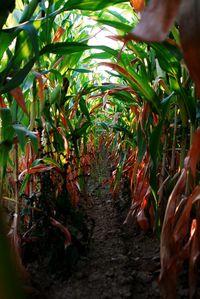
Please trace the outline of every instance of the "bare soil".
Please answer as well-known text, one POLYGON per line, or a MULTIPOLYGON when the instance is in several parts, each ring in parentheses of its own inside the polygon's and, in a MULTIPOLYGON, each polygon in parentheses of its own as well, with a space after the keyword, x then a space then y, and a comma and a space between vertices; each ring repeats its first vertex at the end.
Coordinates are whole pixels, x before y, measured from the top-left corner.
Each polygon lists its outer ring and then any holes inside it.
POLYGON ((120 299, 124 298, 153 299, 160 298, 157 281, 159 273, 159 242, 152 233, 146 234, 142 233, 133 223, 123 225, 129 205, 128 193, 124 187, 118 196, 117 202, 113 202, 108 185, 103 183, 110 175, 110 171, 106 157, 102 155, 93 167, 88 184, 92 204, 87 209, 88 219, 93 219, 94 225, 87 253, 80 257, 72 272, 71 276, 66 278, 58 279, 55 274, 48 275, 41 266, 39 274, 37 265, 35 271, 32 268, 34 286, 38 291, 34 297, 44 299, 107 299, 111 298, 120 299))

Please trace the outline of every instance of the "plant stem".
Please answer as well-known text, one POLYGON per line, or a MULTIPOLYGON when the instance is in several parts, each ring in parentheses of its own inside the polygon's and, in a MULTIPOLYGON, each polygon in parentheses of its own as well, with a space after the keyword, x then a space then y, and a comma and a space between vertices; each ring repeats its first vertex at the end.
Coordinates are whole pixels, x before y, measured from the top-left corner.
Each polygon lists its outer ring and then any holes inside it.
POLYGON ((175 106, 174 119, 174 127, 173 138, 172 151, 171 162, 170 167, 171 173, 173 176, 173 173, 175 165, 175 161, 176 145, 176 141, 177 125, 177 106, 175 106))

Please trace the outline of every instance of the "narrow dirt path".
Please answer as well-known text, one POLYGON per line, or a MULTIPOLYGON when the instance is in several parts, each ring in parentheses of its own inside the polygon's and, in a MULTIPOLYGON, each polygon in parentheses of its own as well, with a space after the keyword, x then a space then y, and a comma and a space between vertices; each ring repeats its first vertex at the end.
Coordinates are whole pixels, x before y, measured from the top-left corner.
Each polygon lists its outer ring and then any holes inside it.
POLYGON ((59 285, 56 283, 50 290, 48 297, 50 299, 109 299, 113 298, 117 299, 128 298, 159 298, 157 287, 153 277, 150 272, 154 271, 155 262, 154 258, 155 254, 155 248, 159 250, 155 245, 151 238, 148 239, 150 248, 145 248, 145 243, 142 241, 144 236, 139 233, 122 226, 123 217, 119 218, 119 213, 113 205, 113 201, 109 192, 109 186, 100 184, 110 175, 106 157, 103 154, 92 171, 91 178, 89 183, 93 205, 88 211, 89 217, 93 218, 95 222, 94 229, 90 244, 90 249, 88 255, 79 260, 76 270, 68 280, 59 285), (140 240, 141 244, 134 243, 134 233, 136 238, 140 240), (143 259, 144 255, 146 259, 143 259))

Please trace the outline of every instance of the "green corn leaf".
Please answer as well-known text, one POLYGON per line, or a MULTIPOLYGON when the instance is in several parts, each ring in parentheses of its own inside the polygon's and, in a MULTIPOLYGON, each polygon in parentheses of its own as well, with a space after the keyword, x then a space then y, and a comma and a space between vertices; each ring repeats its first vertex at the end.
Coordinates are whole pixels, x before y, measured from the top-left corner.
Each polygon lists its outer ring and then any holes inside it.
POLYGON ((50 53, 63 55, 70 54, 78 52, 81 52, 92 49, 96 49, 104 51, 113 55, 113 56, 117 56, 118 52, 118 51, 112 49, 106 46, 90 46, 84 43, 74 42, 60 42, 53 44, 49 44, 42 48, 41 52, 40 50, 40 55, 46 54, 50 53))
POLYGON ((82 61, 86 62, 84 61, 90 61, 92 59, 109 59, 113 57, 114 56, 110 53, 104 52, 100 52, 102 53, 93 53, 89 56, 87 57, 82 61))
POLYGON ((0 52, 0 60, 1 60, 4 53, 8 48, 9 46, 17 35, 18 33, 16 31, 11 32, 6 30, 2 30, 1 32, 0 30, 0 40, 4 42, 1 43, 0 52))
POLYGON ((23 179, 23 181, 20 187, 19 194, 21 196, 23 194, 27 184, 28 184, 28 182, 31 176, 30 174, 26 174, 23 179))
POLYGON ((0 129, 1 135, 0 134, 2 142, 3 141, 7 141, 12 142, 14 135, 14 131, 12 125, 12 117, 10 109, 6 108, 0 108, 0 115, 1 125, 0 129))
POLYGON ((21 125, 17 124, 16 123, 13 127, 17 135, 19 142, 20 145, 23 151, 25 148, 25 146, 29 139, 30 139, 34 149, 37 154, 38 150, 38 143, 37 136, 32 132, 27 129, 21 125))
POLYGON ((69 70, 72 70, 79 73, 91 73, 92 71, 87 69, 81 68, 77 68, 73 69, 72 67, 72 69, 70 68, 69 70))
POLYGON ((153 130, 150 136, 150 154, 153 162, 150 179, 151 181, 151 185, 155 191, 157 188, 157 170, 158 160, 160 159, 161 155, 160 149, 161 150, 162 149, 162 145, 160 141, 161 136, 163 131, 163 127, 167 113, 169 110, 170 101, 174 95, 174 92, 167 97, 168 98, 163 99, 162 104, 161 102, 162 108, 162 112, 160 115, 161 119, 159 123, 153 130))
POLYGON ((0 92, 1 94, 6 93, 15 88, 19 86, 24 80, 32 68, 34 64, 35 60, 33 57, 22 69, 13 76, 11 80, 8 81, 5 85, 0 87, 0 92))
POLYGON ((103 19, 98 18, 94 20, 97 21, 99 23, 109 26, 122 31, 122 32, 127 33, 131 31, 132 27, 133 26, 128 25, 128 24, 112 20, 104 19, 103 19))
POLYGON ((0 166, 2 167, 6 167, 9 155, 9 153, 12 147, 12 142, 7 140, 3 140, 5 141, 0 142, 0 166))
POLYGON ((38 42, 37 31, 32 22, 28 22, 23 25, 21 25, 21 27, 27 34, 32 44, 33 49, 37 60, 39 56, 39 47, 38 42))
POLYGON ((46 46, 40 51, 40 55, 51 53, 63 55, 66 54, 70 54, 78 52, 82 52, 86 50, 91 49, 91 46, 88 46, 87 44, 72 42, 59 42, 61 43, 50 44, 46 46))
POLYGON ((64 6, 64 10, 70 10, 75 9, 86 10, 95 11, 100 10, 106 7, 120 3, 126 2, 128 1, 122 0, 106 0, 108 1, 100 0, 95 0, 97 1, 89 0, 81 0, 83 1, 77 0, 68 0, 66 4, 64 6))
POLYGON ((85 122, 81 127, 82 128, 79 128, 75 129, 72 135, 72 139, 74 137, 77 139, 84 135, 88 128, 89 127, 91 126, 91 122, 89 121, 85 122))
POLYGON ((79 105, 82 112, 87 118, 89 121, 90 119, 90 115, 87 107, 86 104, 85 100, 81 97, 79 101, 79 105))
POLYGON ((151 44, 151 45, 154 50, 155 50, 157 58, 162 69, 167 72, 173 76, 178 77, 180 76, 180 62, 181 58, 182 58, 179 50, 174 47, 171 46, 166 43, 164 44, 155 43, 151 44))

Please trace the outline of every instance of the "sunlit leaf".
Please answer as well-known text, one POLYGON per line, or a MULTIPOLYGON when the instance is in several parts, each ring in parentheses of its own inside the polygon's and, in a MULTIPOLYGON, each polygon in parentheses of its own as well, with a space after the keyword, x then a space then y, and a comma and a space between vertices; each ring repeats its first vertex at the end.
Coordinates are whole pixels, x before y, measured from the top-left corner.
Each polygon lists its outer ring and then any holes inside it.
POLYGON ((116 3, 120 3, 127 2, 124 0, 107 0, 106 2, 101 0, 96 0, 95 2, 91 0, 80 0, 82 1, 76 0, 68 0, 64 7, 65 10, 77 9, 84 10, 88 10, 93 11, 100 10, 108 6, 118 4, 116 3))
POLYGON ((145 6, 145 0, 130 0, 130 3, 135 11, 138 12, 144 11, 143 10, 145 6))
POLYGON ((58 28, 55 34, 53 41, 53 43, 59 42, 61 38, 65 32, 65 29, 61 27, 58 27, 58 28))

